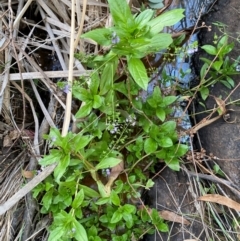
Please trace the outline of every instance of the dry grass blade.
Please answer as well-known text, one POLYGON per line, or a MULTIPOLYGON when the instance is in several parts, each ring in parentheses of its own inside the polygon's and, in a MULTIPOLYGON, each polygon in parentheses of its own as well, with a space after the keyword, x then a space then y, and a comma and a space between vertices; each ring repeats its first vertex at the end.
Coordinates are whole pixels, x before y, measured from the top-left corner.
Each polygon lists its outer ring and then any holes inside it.
POLYGON ((240 204, 229 198, 221 195, 215 194, 209 194, 202 196, 197 199, 200 201, 212 202, 217 203, 223 205, 236 210, 236 211, 240 211, 240 204))
MULTIPOLYGON (((22 178, 20 170, 26 157, 23 153, 20 153, 16 158, 11 161, 11 159, 12 158, 8 157, 7 169, 6 167, 4 171, 0 172, 0 181, 1 185, 0 192, 0 203, 2 203, 9 199, 8 198, 20 188, 22 184, 22 178)), ((0 216, 0 240, 3 241, 7 241, 11 240, 11 236, 15 230, 16 227, 10 222, 12 222, 14 210, 10 211, 4 215, 0 216)), ((19 220, 14 225, 18 225, 21 220, 20 218, 19 220)), ((21 209, 19 209, 19 214, 21 214, 21 209)))
POLYGON ((41 182, 55 170, 56 164, 53 164, 45 168, 43 172, 36 176, 21 189, 10 198, 4 203, 0 205, 0 215, 2 215, 8 211, 10 209, 17 203, 18 203, 21 198, 22 198, 28 193, 41 182))
MULTIPOLYGON (((68 84, 69 87, 72 87, 73 83, 73 77, 74 59, 74 49, 75 51, 74 44, 75 26, 75 1, 72 1, 72 6, 71 11, 72 9, 71 16, 71 31, 70 50, 69 65, 68 84)), ((66 102, 66 106, 64 118, 64 121, 62 129, 62 136, 66 136, 68 132, 69 127, 71 118, 71 114, 72 96, 72 91, 68 91, 67 96, 66 102)))

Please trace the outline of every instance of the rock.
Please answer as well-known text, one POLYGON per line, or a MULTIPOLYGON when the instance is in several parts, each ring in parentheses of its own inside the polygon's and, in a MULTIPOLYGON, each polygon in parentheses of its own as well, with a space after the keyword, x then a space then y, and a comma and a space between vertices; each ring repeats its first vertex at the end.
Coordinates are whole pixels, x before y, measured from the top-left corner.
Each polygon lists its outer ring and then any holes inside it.
MULTIPOLYGON (((239 155, 240 145, 240 109, 236 104, 228 105, 226 107, 228 111, 229 119, 222 118, 210 125, 203 128, 199 131, 200 140, 203 147, 208 153, 211 153, 220 159, 216 161, 224 172, 226 173, 233 183, 240 187, 240 159, 239 155), (239 159, 234 161, 230 159, 239 159)), ((240 21, 240 6, 238 0, 227 1, 225 0, 218 0, 216 6, 209 14, 205 16, 203 20, 206 24, 212 26, 212 32, 202 31, 199 37, 201 41, 201 45, 209 44, 213 45, 214 34, 220 36, 224 33, 220 31, 226 31, 229 36, 229 42, 234 42, 235 46, 233 50, 229 55, 231 61, 236 60, 240 54, 240 41, 237 41, 240 30, 239 19, 240 21), (227 27, 219 29, 211 23, 221 22, 227 27)), ((205 102, 206 106, 206 109, 211 109, 217 106, 213 96, 220 97, 224 100, 230 94, 231 90, 227 88, 221 83, 218 83, 210 88, 210 95, 205 102)), ((214 58, 200 51, 195 58, 195 63, 199 72, 203 63, 198 58, 203 57, 214 58)), ((239 87, 231 94, 226 103, 231 103, 229 101, 240 100, 240 90, 239 87)), ((196 116, 197 121, 200 121, 210 113, 202 114, 196 116)), ((239 75, 232 76, 236 86, 239 82, 239 75)), ((196 113, 204 111, 201 105, 198 105, 196 113)))
POLYGON ((160 211, 165 210, 173 212, 182 217, 190 222, 190 225, 184 225, 179 223, 173 222, 168 222, 169 226, 169 232, 167 233, 157 232, 153 235, 148 235, 144 241, 163 241, 167 240, 170 241, 182 241, 186 239, 193 239, 196 237, 203 241, 205 237, 202 224, 200 220, 200 215, 197 210, 198 204, 196 200, 195 192, 190 184, 188 176, 182 171, 178 172, 175 172, 166 167, 155 180, 155 186, 148 192, 148 196, 146 200, 151 208, 155 208, 160 211))

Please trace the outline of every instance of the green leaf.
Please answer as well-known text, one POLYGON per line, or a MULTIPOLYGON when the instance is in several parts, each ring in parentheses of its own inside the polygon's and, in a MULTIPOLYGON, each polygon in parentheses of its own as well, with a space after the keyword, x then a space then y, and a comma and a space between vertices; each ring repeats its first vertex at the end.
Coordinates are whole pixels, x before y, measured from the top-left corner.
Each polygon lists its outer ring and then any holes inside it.
POLYGON ((216 61, 212 64, 211 68, 216 69, 214 70, 219 71, 223 64, 223 61, 221 60, 217 61, 216 61))
POLYGON ((163 123, 160 128, 161 128, 162 131, 167 133, 171 133, 171 132, 175 131, 176 127, 176 122, 174 121, 168 121, 164 123, 163 123))
POLYGON ((69 166, 70 160, 70 153, 66 154, 64 155, 66 156, 63 156, 57 166, 54 171, 54 175, 56 182, 58 182, 65 172, 68 166, 69 166))
POLYGON ((46 210, 49 210, 51 203, 52 205, 53 193, 53 189, 50 189, 49 191, 45 193, 42 199, 43 206, 44 206, 46 210))
POLYGON ((219 54, 219 56, 223 58, 225 55, 232 51, 234 47, 234 43, 230 43, 232 44, 227 44, 227 45, 223 47, 219 54))
POLYGON ((50 131, 49 135, 44 139, 46 139, 51 141, 56 146, 62 146, 63 139, 61 135, 60 130, 57 128, 51 128, 50 131))
POLYGON ((155 109, 156 107, 157 109, 158 103, 157 99, 154 98, 154 97, 151 97, 147 99, 147 103, 152 107, 155 109))
POLYGON ((51 232, 50 230, 50 234, 48 238, 48 241, 53 241, 60 240, 60 239, 66 232, 66 228, 62 226, 54 228, 51 232))
POLYGON ((163 98, 163 102, 165 106, 167 106, 171 104, 176 101, 178 97, 176 96, 167 96, 163 98))
POLYGON ((86 231, 84 227, 75 219, 73 221, 73 228, 75 229, 74 236, 75 237, 77 241, 88 241, 88 239, 86 231))
POLYGON ((116 70, 118 62, 116 58, 115 61, 113 60, 110 62, 105 64, 101 78, 100 87, 100 93, 98 94, 103 95, 105 94, 112 88, 113 84, 113 80, 116 70))
POLYGON ((149 138, 145 140, 144 145, 144 150, 146 154, 148 154, 152 153, 156 151, 158 146, 156 142, 156 141, 151 138, 149 138))
POLYGON ((149 21, 147 25, 150 26, 151 30, 150 31, 152 36, 159 33, 161 31, 162 31, 165 26, 171 26, 175 24, 181 20, 184 16, 183 14, 184 10, 185 9, 175 9, 164 13, 155 18, 150 21, 149 21))
POLYGON ((138 37, 140 38, 130 39, 128 40, 129 46, 131 49, 135 51, 136 50, 144 46, 146 46, 143 48, 147 48, 149 46, 150 42, 150 40, 146 38, 144 38, 138 37))
POLYGON ((120 206, 120 199, 116 192, 113 190, 112 189, 110 197, 112 202, 115 206, 120 206))
POLYGON ((98 232, 97 228, 95 226, 91 226, 88 230, 87 233, 88 231, 88 236, 97 236, 98 232))
POLYGON ((216 47, 215 47, 211 45, 203 45, 205 46, 200 47, 208 53, 208 54, 216 56, 214 55, 217 55, 217 51, 216 47))
POLYGON ((129 204, 125 204, 123 207, 124 212, 131 214, 133 213, 134 215, 136 212, 136 207, 133 205, 129 204))
POLYGON ((218 40, 217 49, 219 50, 225 45, 227 45, 228 40, 228 36, 227 35, 223 35, 219 41, 218 40))
POLYGON ((114 212, 112 217, 110 221, 110 223, 115 223, 119 222, 122 218, 123 217, 122 213, 118 210, 114 212))
POLYGON ((72 203, 72 207, 75 209, 77 209, 82 203, 84 199, 84 192, 82 188, 77 194, 74 199, 72 203))
POLYGON ((123 218, 126 222, 126 225, 128 229, 132 228, 133 224, 134 224, 132 215, 128 213, 124 212, 123 214, 123 218))
POLYGON ((162 222, 161 222, 157 224, 156 225, 157 229, 161 232, 168 232, 169 230, 168 225, 166 223, 162 222))
POLYGON ((152 98, 156 100, 158 103, 162 101, 162 94, 160 89, 159 86, 156 86, 153 91, 152 98))
POLYGON ((206 63, 202 66, 200 73, 201 82, 202 81, 203 81, 204 76, 205 77, 209 67, 209 65, 210 64, 206 63))
POLYGON ((108 223, 108 218, 106 214, 105 214, 101 216, 100 215, 99 221, 103 223, 108 223))
POLYGON ((168 137, 164 137, 160 139, 158 143, 160 145, 158 146, 165 147, 171 147, 173 144, 172 140, 170 140, 172 139, 168 137))
POLYGON ((149 190, 150 188, 154 186, 154 181, 153 183, 152 179, 148 179, 148 180, 145 186, 145 189, 149 190))
POLYGON ((164 121, 166 117, 166 114, 164 110, 165 109, 159 108, 156 110, 156 114, 159 119, 163 122, 164 121))
POLYGON ((101 180, 97 180, 97 184, 99 192, 102 198, 103 197, 109 197, 110 195, 110 193, 106 191, 108 190, 105 189, 105 187, 102 182, 101 180))
MULTIPOLYGON (((167 48, 173 41, 171 35, 172 34, 163 33, 159 33, 152 37, 150 43, 148 45, 147 52, 149 53, 159 51, 167 48)), ((142 48, 138 49, 141 50, 141 49, 142 48)))
POLYGON ((152 223, 156 225, 157 224, 163 222, 163 220, 160 215, 156 209, 152 208, 151 216, 152 218, 152 223))
POLYGON ((172 158, 174 159, 166 160, 165 161, 166 165, 170 168, 175 171, 179 171, 180 170, 180 166, 179 161, 177 158, 172 158))
POLYGON ((96 71, 94 71, 92 75, 90 77, 90 84, 89 88, 90 88, 91 95, 95 95, 98 94, 98 90, 100 82, 99 73, 96 71))
POLYGON ((94 40, 96 42, 102 46, 107 46, 111 45, 111 40, 112 32, 110 28, 99 28, 101 29, 96 29, 88 32, 80 36, 83 38, 86 38, 94 40))
POLYGON ((92 198, 96 198, 100 197, 99 193, 94 190, 93 189, 88 187, 84 185, 80 185, 82 184, 78 185, 83 189, 85 197, 86 196, 92 198))
POLYGON ((129 6, 126 1, 118 0, 108 0, 109 5, 111 14, 115 25, 124 29, 128 29, 132 27, 133 27, 134 23, 133 15, 132 14, 129 6))
POLYGON ((156 157, 160 159, 165 160, 167 156, 168 149, 163 149, 161 150, 156 153, 156 157))
POLYGON ((105 204, 109 202, 109 197, 103 197, 99 199, 94 203, 97 205, 101 205, 105 204))
POLYGON ((139 59, 134 58, 130 58, 128 61, 128 68, 130 73, 134 80, 143 90, 147 90, 149 79, 147 75, 146 69, 141 60, 139 59))
POLYGON ((93 136, 89 135, 84 135, 83 137, 81 133, 79 133, 73 138, 74 146, 74 151, 77 152, 87 146, 89 143, 93 138, 93 136))
POLYGON ((135 21, 135 22, 138 26, 138 28, 141 28, 149 22, 152 18, 154 14, 154 11, 150 9, 147 9, 145 10, 136 16, 135 21))
POLYGON ((234 80, 228 76, 226 78, 228 83, 232 86, 230 87, 234 87, 235 85, 234 80))
POLYGON ((93 98, 90 92, 84 88, 76 86, 77 87, 74 87, 72 91, 73 91, 73 96, 78 99, 85 102, 93 99, 93 98))
POLYGON ((75 117, 77 118, 81 118, 85 117, 90 114, 90 113, 92 109, 93 105, 92 101, 90 101, 85 103, 80 107, 80 108, 76 114, 75 117))
POLYGON ((40 194, 39 193, 45 190, 45 185, 42 183, 39 184, 32 190, 33 194, 33 198, 38 198, 36 197, 40 194))
POLYGON ((46 166, 60 161, 62 157, 63 153, 62 154, 61 150, 60 150, 52 149, 54 150, 50 150, 50 154, 45 156, 44 157, 44 158, 39 161, 39 164, 43 166, 46 166))
POLYGON ((128 91, 125 83, 123 82, 117 82, 119 83, 114 83, 114 87, 113 85, 115 91, 117 91, 123 94, 127 97, 128 97, 128 91))
POLYGON ((97 164, 95 168, 96 170, 108 168, 111 168, 119 164, 122 160, 118 158, 108 157, 110 158, 106 158, 102 160, 97 164))
POLYGON ((220 80, 219 82, 221 83, 228 88, 231 89, 233 87, 225 80, 220 80))
POLYGON ((175 153, 177 157, 180 157, 186 154, 189 149, 190 148, 186 145, 182 144, 177 144, 176 147, 176 153, 175 153))
POLYGON ((94 95, 93 102, 93 108, 96 109, 100 108, 102 105, 104 101, 104 98, 98 95, 94 95))
POLYGON ((203 86, 200 88, 200 93, 203 100, 206 100, 209 95, 209 89, 207 87, 203 86))

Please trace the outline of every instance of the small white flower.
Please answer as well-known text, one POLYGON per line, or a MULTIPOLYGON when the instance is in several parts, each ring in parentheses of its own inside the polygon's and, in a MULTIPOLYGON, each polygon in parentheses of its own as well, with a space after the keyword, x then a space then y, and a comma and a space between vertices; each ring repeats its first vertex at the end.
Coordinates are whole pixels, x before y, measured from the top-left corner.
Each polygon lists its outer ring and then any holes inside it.
POLYGON ((136 124, 136 117, 133 113, 132 115, 128 116, 128 118, 126 118, 126 122, 131 124, 131 126, 135 126, 136 124))
POLYGON ((110 133, 113 134, 117 133, 118 129, 119 129, 118 124, 114 123, 110 124, 109 124, 107 128, 107 131, 108 129, 110 133))

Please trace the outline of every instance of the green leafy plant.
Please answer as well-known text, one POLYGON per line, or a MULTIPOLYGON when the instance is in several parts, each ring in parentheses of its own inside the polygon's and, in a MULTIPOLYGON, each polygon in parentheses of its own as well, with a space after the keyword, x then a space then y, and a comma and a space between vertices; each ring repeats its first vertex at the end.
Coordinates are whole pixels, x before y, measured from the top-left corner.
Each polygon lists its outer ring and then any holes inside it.
MULTIPOLYGON (((34 190, 34 198, 41 198, 41 214, 51 213, 53 220, 50 230, 49 241, 58 240, 74 240, 83 241, 87 240, 100 241, 111 240, 115 241, 122 240, 140 239, 145 233, 152 233, 156 229, 166 233, 169 229, 157 211, 152 209, 150 213, 147 207, 137 208, 136 202, 140 201, 142 190, 151 188, 154 183, 143 169, 151 162, 152 166, 161 159, 173 170, 180 170, 180 159, 188 150, 187 146, 179 143, 175 120, 172 114, 172 105, 178 105, 177 97, 163 95, 160 87, 156 85, 152 94, 144 99, 143 94, 147 89, 149 81, 148 71, 145 66, 142 58, 154 52, 164 50, 173 42, 170 34, 161 32, 165 26, 170 26, 178 22, 183 16, 183 9, 172 10, 154 18, 154 11, 149 9, 133 16, 125 0, 108 0, 114 26, 110 28, 102 28, 91 31, 82 35, 82 38, 88 38, 95 41, 107 50, 103 55, 90 55, 76 54, 88 67, 93 68, 92 74, 75 82, 71 89, 73 96, 81 102, 81 106, 75 116, 78 120, 77 126, 81 132, 77 134, 70 132, 63 138, 58 130, 53 128, 45 138, 50 142, 51 151, 39 162, 43 166, 58 163, 53 175, 49 177, 34 190)), ((58 85, 63 89, 67 86, 63 82, 58 85)))
MULTIPOLYGON (((217 39, 217 35, 213 45, 205 45, 201 47, 204 50, 210 55, 213 56, 213 60, 205 58, 200 58, 204 63, 202 67, 200 72, 200 76, 201 80, 199 85, 199 89, 201 96, 204 101, 208 97, 209 93, 209 86, 213 85, 219 82, 225 85, 228 89, 234 87, 234 82, 231 76, 235 75, 240 73, 235 69, 239 63, 239 58, 233 62, 229 60, 231 59, 227 55, 232 51, 234 47, 233 43, 228 44, 228 36, 224 34, 221 38, 217 39)), ((195 90, 196 88, 191 89, 195 90)))
POLYGON ((147 9, 137 15, 133 16, 128 5, 124 3, 110 0, 109 2, 110 10, 113 19, 114 27, 110 28, 96 29, 81 36, 84 38, 89 38, 95 41, 102 46, 110 46, 111 48, 110 52, 105 56, 101 58, 97 57, 92 60, 97 61, 101 60, 106 64, 103 69, 104 77, 109 77, 104 82, 108 81, 104 89, 103 93, 109 90, 113 77, 111 74, 116 72, 116 63, 120 57, 126 57, 127 63, 127 69, 136 83, 143 89, 146 90, 148 85, 149 79, 144 65, 140 59, 147 55, 167 48, 172 42, 171 34, 165 33, 160 33, 164 27, 173 25, 183 18, 183 9, 178 9, 172 10, 154 18, 154 11, 150 9, 147 9))

